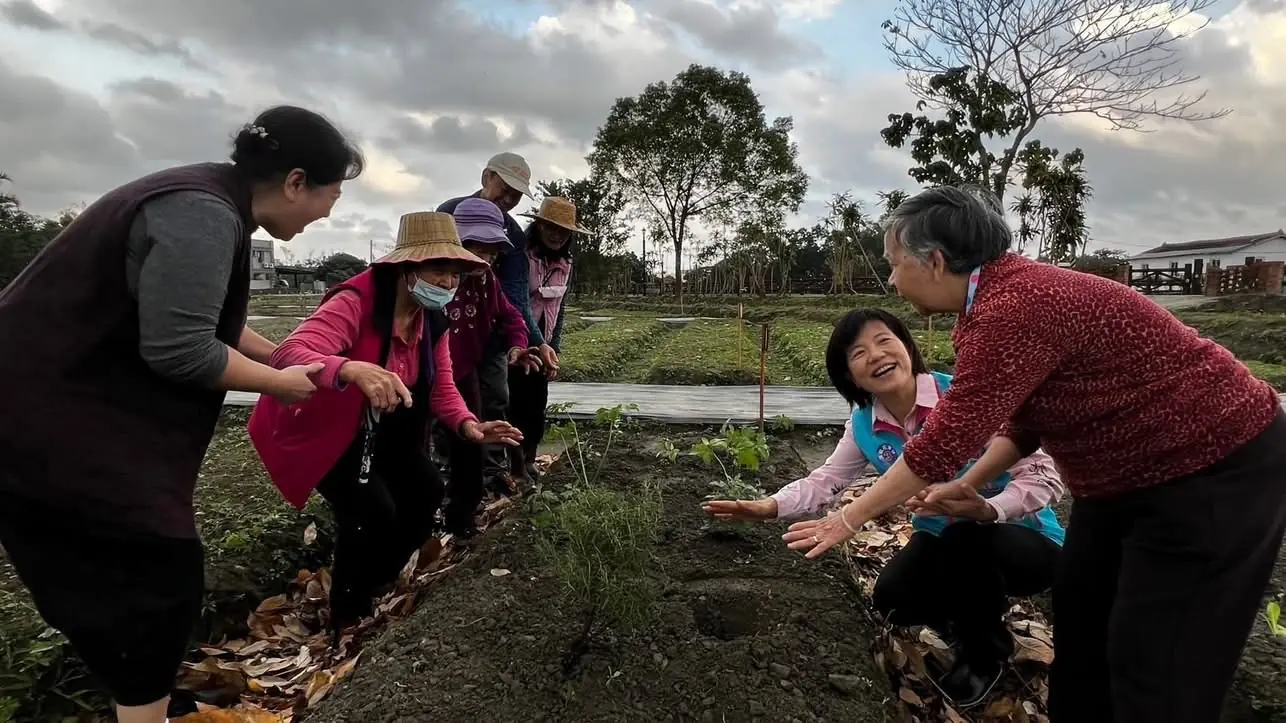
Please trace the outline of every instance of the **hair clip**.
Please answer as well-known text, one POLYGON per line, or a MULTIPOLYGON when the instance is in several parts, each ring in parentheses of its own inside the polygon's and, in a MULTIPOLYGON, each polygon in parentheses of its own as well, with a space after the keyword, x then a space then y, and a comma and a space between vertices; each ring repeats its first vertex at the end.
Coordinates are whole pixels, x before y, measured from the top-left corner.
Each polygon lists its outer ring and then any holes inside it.
POLYGON ((268 148, 274 151, 281 147, 276 138, 273 138, 268 135, 268 129, 260 125, 256 125, 253 123, 247 123, 240 129, 253 136, 258 136, 268 148))

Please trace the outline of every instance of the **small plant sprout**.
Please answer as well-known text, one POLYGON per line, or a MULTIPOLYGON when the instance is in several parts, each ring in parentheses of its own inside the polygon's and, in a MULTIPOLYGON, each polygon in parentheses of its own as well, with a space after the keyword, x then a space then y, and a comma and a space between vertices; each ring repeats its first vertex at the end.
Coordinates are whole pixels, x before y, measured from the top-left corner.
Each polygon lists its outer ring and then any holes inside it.
MULTIPOLYGON (((764 497, 767 493, 758 485, 742 479, 740 473, 728 476, 725 470, 725 475, 723 479, 712 482, 713 492, 706 496, 705 500, 756 500, 764 497)), ((753 523, 719 520, 711 523, 713 528, 742 535, 754 527, 753 523)))
MULTIPOLYGON (((567 600, 583 612, 583 625, 570 643, 563 660, 564 673, 570 673, 587 650, 593 633, 605 626, 629 629, 645 623, 651 617, 656 591, 652 566, 654 562, 652 550, 661 516, 661 489, 651 481, 627 492, 610 489, 596 483, 610 454, 612 442, 629 423, 627 412, 638 410, 633 404, 596 410, 592 424, 607 431, 601 452, 593 448, 570 417, 551 428, 551 437, 564 441, 565 452, 577 480, 563 491, 543 490, 533 497, 533 522, 540 533, 537 543, 539 556, 559 574, 567 600), (592 474, 587 460, 600 459, 592 474)), ((570 405, 560 406, 558 413, 566 415, 570 405)))
POLYGON ((597 479, 609 455, 613 441, 630 422, 626 412, 638 410, 637 405, 631 404, 597 409, 593 417, 593 425, 607 430, 607 436, 602 450, 593 449, 583 444, 578 425, 568 414, 575 403, 565 403, 550 406, 549 415, 559 414, 564 415, 564 420, 551 425, 546 435, 549 439, 563 442, 564 446, 563 452, 577 476, 578 480, 588 485, 597 479), (599 459, 593 474, 590 473, 587 460, 599 459))
POLYGON ((769 422, 769 427, 771 431, 778 432, 791 432, 795 427, 795 423, 792 418, 785 414, 781 414, 772 418, 769 422))
POLYGON ((725 422, 720 431, 720 436, 712 438, 704 438, 690 448, 690 454, 709 464, 718 459, 722 455, 728 457, 736 468, 756 472, 771 455, 767 440, 763 433, 752 427, 735 427, 725 422))
POLYGON ((1265 610, 1264 617, 1270 631, 1276 637, 1286 637, 1286 626, 1281 625, 1281 606, 1276 600, 1268 602, 1265 610))
MULTIPOLYGON (((722 478, 711 483, 715 491, 707 496, 706 500, 748 500, 762 498, 766 493, 757 485, 743 480, 741 474, 730 472, 723 458, 727 457, 735 469, 757 472, 769 455, 767 441, 763 434, 752 427, 736 428, 726 423, 721 429, 721 437, 705 438, 693 445, 689 453, 706 464, 717 463, 722 473, 722 478)), ((743 522, 715 521, 710 528, 739 535, 748 531, 753 525, 743 522)))
POLYGON ((656 457, 665 461, 670 464, 674 464, 679 456, 679 450, 670 439, 663 439, 661 442, 661 449, 656 452, 656 457))
POLYGON ((645 624, 652 617, 656 592, 652 550, 661 516, 661 497, 659 487, 650 482, 627 492, 581 481, 560 492, 543 492, 533 500, 535 512, 533 520, 539 531, 537 550, 542 560, 556 571, 563 584, 563 593, 567 601, 581 610, 582 626, 571 639, 563 659, 563 672, 570 673, 586 651, 595 632, 607 626, 628 630, 645 624))

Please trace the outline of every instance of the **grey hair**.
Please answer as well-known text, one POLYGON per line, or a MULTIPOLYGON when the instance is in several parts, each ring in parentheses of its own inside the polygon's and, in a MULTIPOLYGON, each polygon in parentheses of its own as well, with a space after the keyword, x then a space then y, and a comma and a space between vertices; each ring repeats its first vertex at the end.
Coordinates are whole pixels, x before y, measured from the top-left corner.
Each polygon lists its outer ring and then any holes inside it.
POLYGON ((926 261, 934 250, 941 251, 950 273, 966 274, 985 263, 1000 258, 1010 249, 1012 236, 999 200, 988 189, 941 186, 926 190, 904 201, 890 213, 885 223, 885 231, 891 231, 909 254, 920 261, 926 261))

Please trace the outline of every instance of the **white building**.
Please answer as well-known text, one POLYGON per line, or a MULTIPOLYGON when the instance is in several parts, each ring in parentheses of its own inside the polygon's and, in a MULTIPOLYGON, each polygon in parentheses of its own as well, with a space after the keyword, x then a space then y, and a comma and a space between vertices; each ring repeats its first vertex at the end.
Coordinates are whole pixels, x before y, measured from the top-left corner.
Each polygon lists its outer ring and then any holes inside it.
POLYGON ((251 273, 250 290, 267 290, 273 288, 276 280, 274 250, 274 242, 270 239, 251 238, 251 273))
POLYGON ((1280 229, 1272 232, 1221 239, 1216 239, 1177 243, 1166 243, 1129 258, 1129 262, 1134 269, 1153 269, 1182 268, 1190 264, 1195 268, 1218 266, 1224 268, 1260 261, 1286 261, 1286 232, 1280 229))

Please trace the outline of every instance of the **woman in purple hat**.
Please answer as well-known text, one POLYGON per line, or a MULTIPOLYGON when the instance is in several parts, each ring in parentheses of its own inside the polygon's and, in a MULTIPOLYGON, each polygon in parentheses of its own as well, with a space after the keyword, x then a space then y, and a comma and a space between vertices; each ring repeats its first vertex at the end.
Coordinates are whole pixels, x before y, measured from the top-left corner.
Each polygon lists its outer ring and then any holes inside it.
MULTIPOLYGON (((449 322, 450 346, 455 382, 470 411, 480 414, 481 396, 477 370, 493 333, 500 335, 508 349, 508 363, 512 366, 530 366, 534 364, 528 352, 527 327, 521 314, 505 296, 491 265, 502 250, 513 247, 506 233, 504 216, 496 203, 480 198, 466 198, 456 206, 453 213, 461 241, 465 248, 487 263, 487 267, 462 278, 453 300, 445 306, 449 322)), ((458 541, 467 542, 476 534, 475 512, 484 495, 482 448, 447 435, 450 465, 447 505, 445 511, 446 530, 458 541)))

